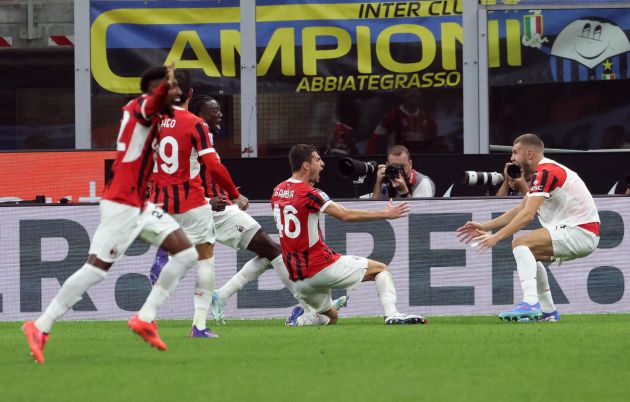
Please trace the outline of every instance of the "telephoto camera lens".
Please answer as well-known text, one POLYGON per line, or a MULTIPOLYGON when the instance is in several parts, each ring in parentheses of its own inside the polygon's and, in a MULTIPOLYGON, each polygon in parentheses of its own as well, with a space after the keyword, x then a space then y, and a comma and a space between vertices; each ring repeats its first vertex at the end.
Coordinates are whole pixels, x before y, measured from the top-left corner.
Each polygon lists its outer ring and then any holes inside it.
POLYGON ((354 178, 369 175, 375 173, 378 165, 375 161, 370 161, 366 162, 353 159, 348 157, 345 157, 339 160, 338 166, 338 170, 340 175, 345 178, 354 178))
POLYGON ((463 177, 463 184, 470 186, 479 185, 496 186, 501 184, 504 179, 502 174, 497 172, 485 172, 469 171, 465 171, 463 177))

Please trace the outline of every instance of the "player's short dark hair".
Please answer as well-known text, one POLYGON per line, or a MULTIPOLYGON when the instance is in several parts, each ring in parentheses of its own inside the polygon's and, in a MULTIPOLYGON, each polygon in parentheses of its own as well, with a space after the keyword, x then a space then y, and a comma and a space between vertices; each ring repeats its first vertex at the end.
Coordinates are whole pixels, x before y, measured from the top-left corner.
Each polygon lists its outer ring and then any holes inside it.
POLYGON ((208 102, 212 102, 213 101, 218 103, 214 98, 208 95, 202 94, 198 95, 194 95, 192 100, 190 102, 189 107, 189 111, 194 114, 198 116, 199 116, 202 105, 208 102))
POLYGON ((188 71, 182 70, 175 70, 175 78, 180 89, 182 93, 178 101, 174 102, 178 105, 183 104, 188 98, 190 91, 192 87, 191 82, 190 75, 188 71))
POLYGON ((535 134, 528 133, 520 136, 515 139, 513 143, 515 145, 520 142, 522 145, 529 146, 536 148, 541 152, 545 151, 544 150, 544 144, 542 140, 535 134))
POLYGON ((141 91, 144 93, 148 92, 152 82, 164 79, 167 74, 167 68, 164 66, 155 66, 147 69, 142 73, 140 84, 141 91))
POLYGON ((313 145, 305 144, 295 144, 289 152, 289 162, 292 173, 299 171, 301 167, 304 162, 310 162, 312 158, 313 153, 317 152, 317 148, 313 145))

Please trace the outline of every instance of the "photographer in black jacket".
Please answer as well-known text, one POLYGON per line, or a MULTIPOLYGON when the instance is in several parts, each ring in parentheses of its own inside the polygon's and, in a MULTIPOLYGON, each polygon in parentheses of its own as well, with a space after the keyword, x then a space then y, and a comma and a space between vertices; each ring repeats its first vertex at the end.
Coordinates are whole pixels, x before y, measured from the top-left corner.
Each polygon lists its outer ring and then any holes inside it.
POLYGON ((435 194, 435 184, 429 177, 422 174, 412 168, 412 160, 408 149, 402 145, 394 145, 388 150, 387 157, 387 164, 382 164, 378 166, 376 181, 371 198, 382 199, 386 199, 398 197, 433 197, 435 194))

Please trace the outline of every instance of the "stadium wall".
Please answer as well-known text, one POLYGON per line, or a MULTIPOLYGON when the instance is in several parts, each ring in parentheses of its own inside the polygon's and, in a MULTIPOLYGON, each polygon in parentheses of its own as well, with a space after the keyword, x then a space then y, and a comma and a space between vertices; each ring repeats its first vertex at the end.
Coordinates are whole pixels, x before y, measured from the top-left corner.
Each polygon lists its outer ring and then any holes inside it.
MULTIPOLYGON (((400 220, 347 224, 329 217, 321 218, 322 230, 329 244, 338 252, 370 257, 388 264, 395 280, 400 311, 433 315, 477 315, 494 314, 510 306, 522 296, 509 240, 505 240, 492 250, 481 255, 457 241, 454 230, 469 220, 484 221, 514 206, 517 199, 450 199, 412 200, 410 216, 400 220)), ((56 293, 64 280, 84 263, 91 238, 99 221, 99 210, 97 205, 65 206, 0 206, 0 321, 24 320, 38 316, 56 293)), ((563 313, 609 313, 630 311, 630 296, 625 291, 630 281, 630 240, 624 236, 630 227, 630 197, 596 197, 602 223, 602 236, 598 249, 586 258, 549 267, 549 277, 555 301, 563 313)), ((149 291, 148 273, 156 249, 137 241, 113 268, 105 281, 89 291, 65 319, 125 319, 140 307, 149 291)), ((229 300, 226 315, 235 318, 265 318, 286 316, 295 302, 271 270, 229 300)), ((342 313, 346 316, 381 315, 382 311, 373 283, 366 283, 350 293, 349 305, 342 313)), ((194 275, 188 275, 160 313, 163 318, 191 318, 193 310, 192 298, 194 275)), ((217 285, 222 286, 252 255, 246 251, 237 251, 216 245, 217 285)), ((250 212, 269 233, 277 233, 269 205, 261 203, 251 205, 250 212)), ((383 202, 343 201, 347 207, 371 209, 385 207, 383 202)))
MULTIPOLYGON (((37 195, 45 195, 52 202, 58 202, 60 198, 70 195, 73 202, 88 202, 101 195, 105 181, 110 175, 115 151, 65 151, 61 152, 0 152, 0 164, 3 170, 3 178, 0 182, 0 197, 16 197, 29 201, 37 195)), ((510 159, 508 154, 490 154, 486 155, 422 155, 413 157, 413 165, 416 170, 431 177, 436 184, 436 196, 441 197, 451 187, 451 196, 482 196, 486 189, 482 187, 466 187, 460 184, 464 170, 487 171, 502 171, 504 164, 510 159)), ((630 154, 626 152, 550 154, 550 157, 576 171, 585 182, 593 194, 607 194, 616 182, 622 182, 630 172, 627 162, 630 154)), ((268 200, 275 185, 290 175, 287 158, 283 156, 267 158, 222 158, 223 162, 228 168, 237 184, 250 199, 268 200)), ((354 198, 355 192, 351 180, 341 178, 338 173, 339 157, 323 157, 327 167, 322 173, 321 188, 334 198, 354 198)), ((358 195, 371 192, 374 178, 369 176, 357 189, 358 195)), ((385 154, 356 157, 362 160, 374 160, 382 164, 386 159, 385 154)), ((620 185, 617 193, 623 193, 624 188, 620 185)))

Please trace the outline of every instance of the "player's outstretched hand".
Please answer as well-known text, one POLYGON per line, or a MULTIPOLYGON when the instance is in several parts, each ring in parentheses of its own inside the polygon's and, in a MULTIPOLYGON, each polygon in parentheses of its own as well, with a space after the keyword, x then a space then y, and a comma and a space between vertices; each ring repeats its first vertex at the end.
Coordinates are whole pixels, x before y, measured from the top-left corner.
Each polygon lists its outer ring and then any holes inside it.
POLYGON ((248 209, 249 205, 249 201, 248 198, 241 194, 240 194, 239 198, 233 201, 238 205, 238 206, 240 209, 244 211, 248 209))
POLYGON ((499 240, 496 235, 489 232, 484 232, 483 234, 472 239, 472 244, 476 249, 478 253, 484 253, 488 249, 495 246, 499 240))
POLYGON ((213 211, 218 212, 224 211, 225 207, 230 204, 228 204, 227 197, 220 195, 211 199, 210 200, 210 204, 212 208, 213 211))
POLYGON ((394 205, 392 202, 392 199, 390 199, 385 209, 387 219, 395 219, 406 216, 409 212, 410 208, 408 203, 405 202, 394 205))
POLYGON ((457 236, 460 241, 467 244, 476 237, 480 236, 487 233, 483 228, 483 225, 477 222, 472 221, 468 221, 466 224, 456 230, 457 236))

